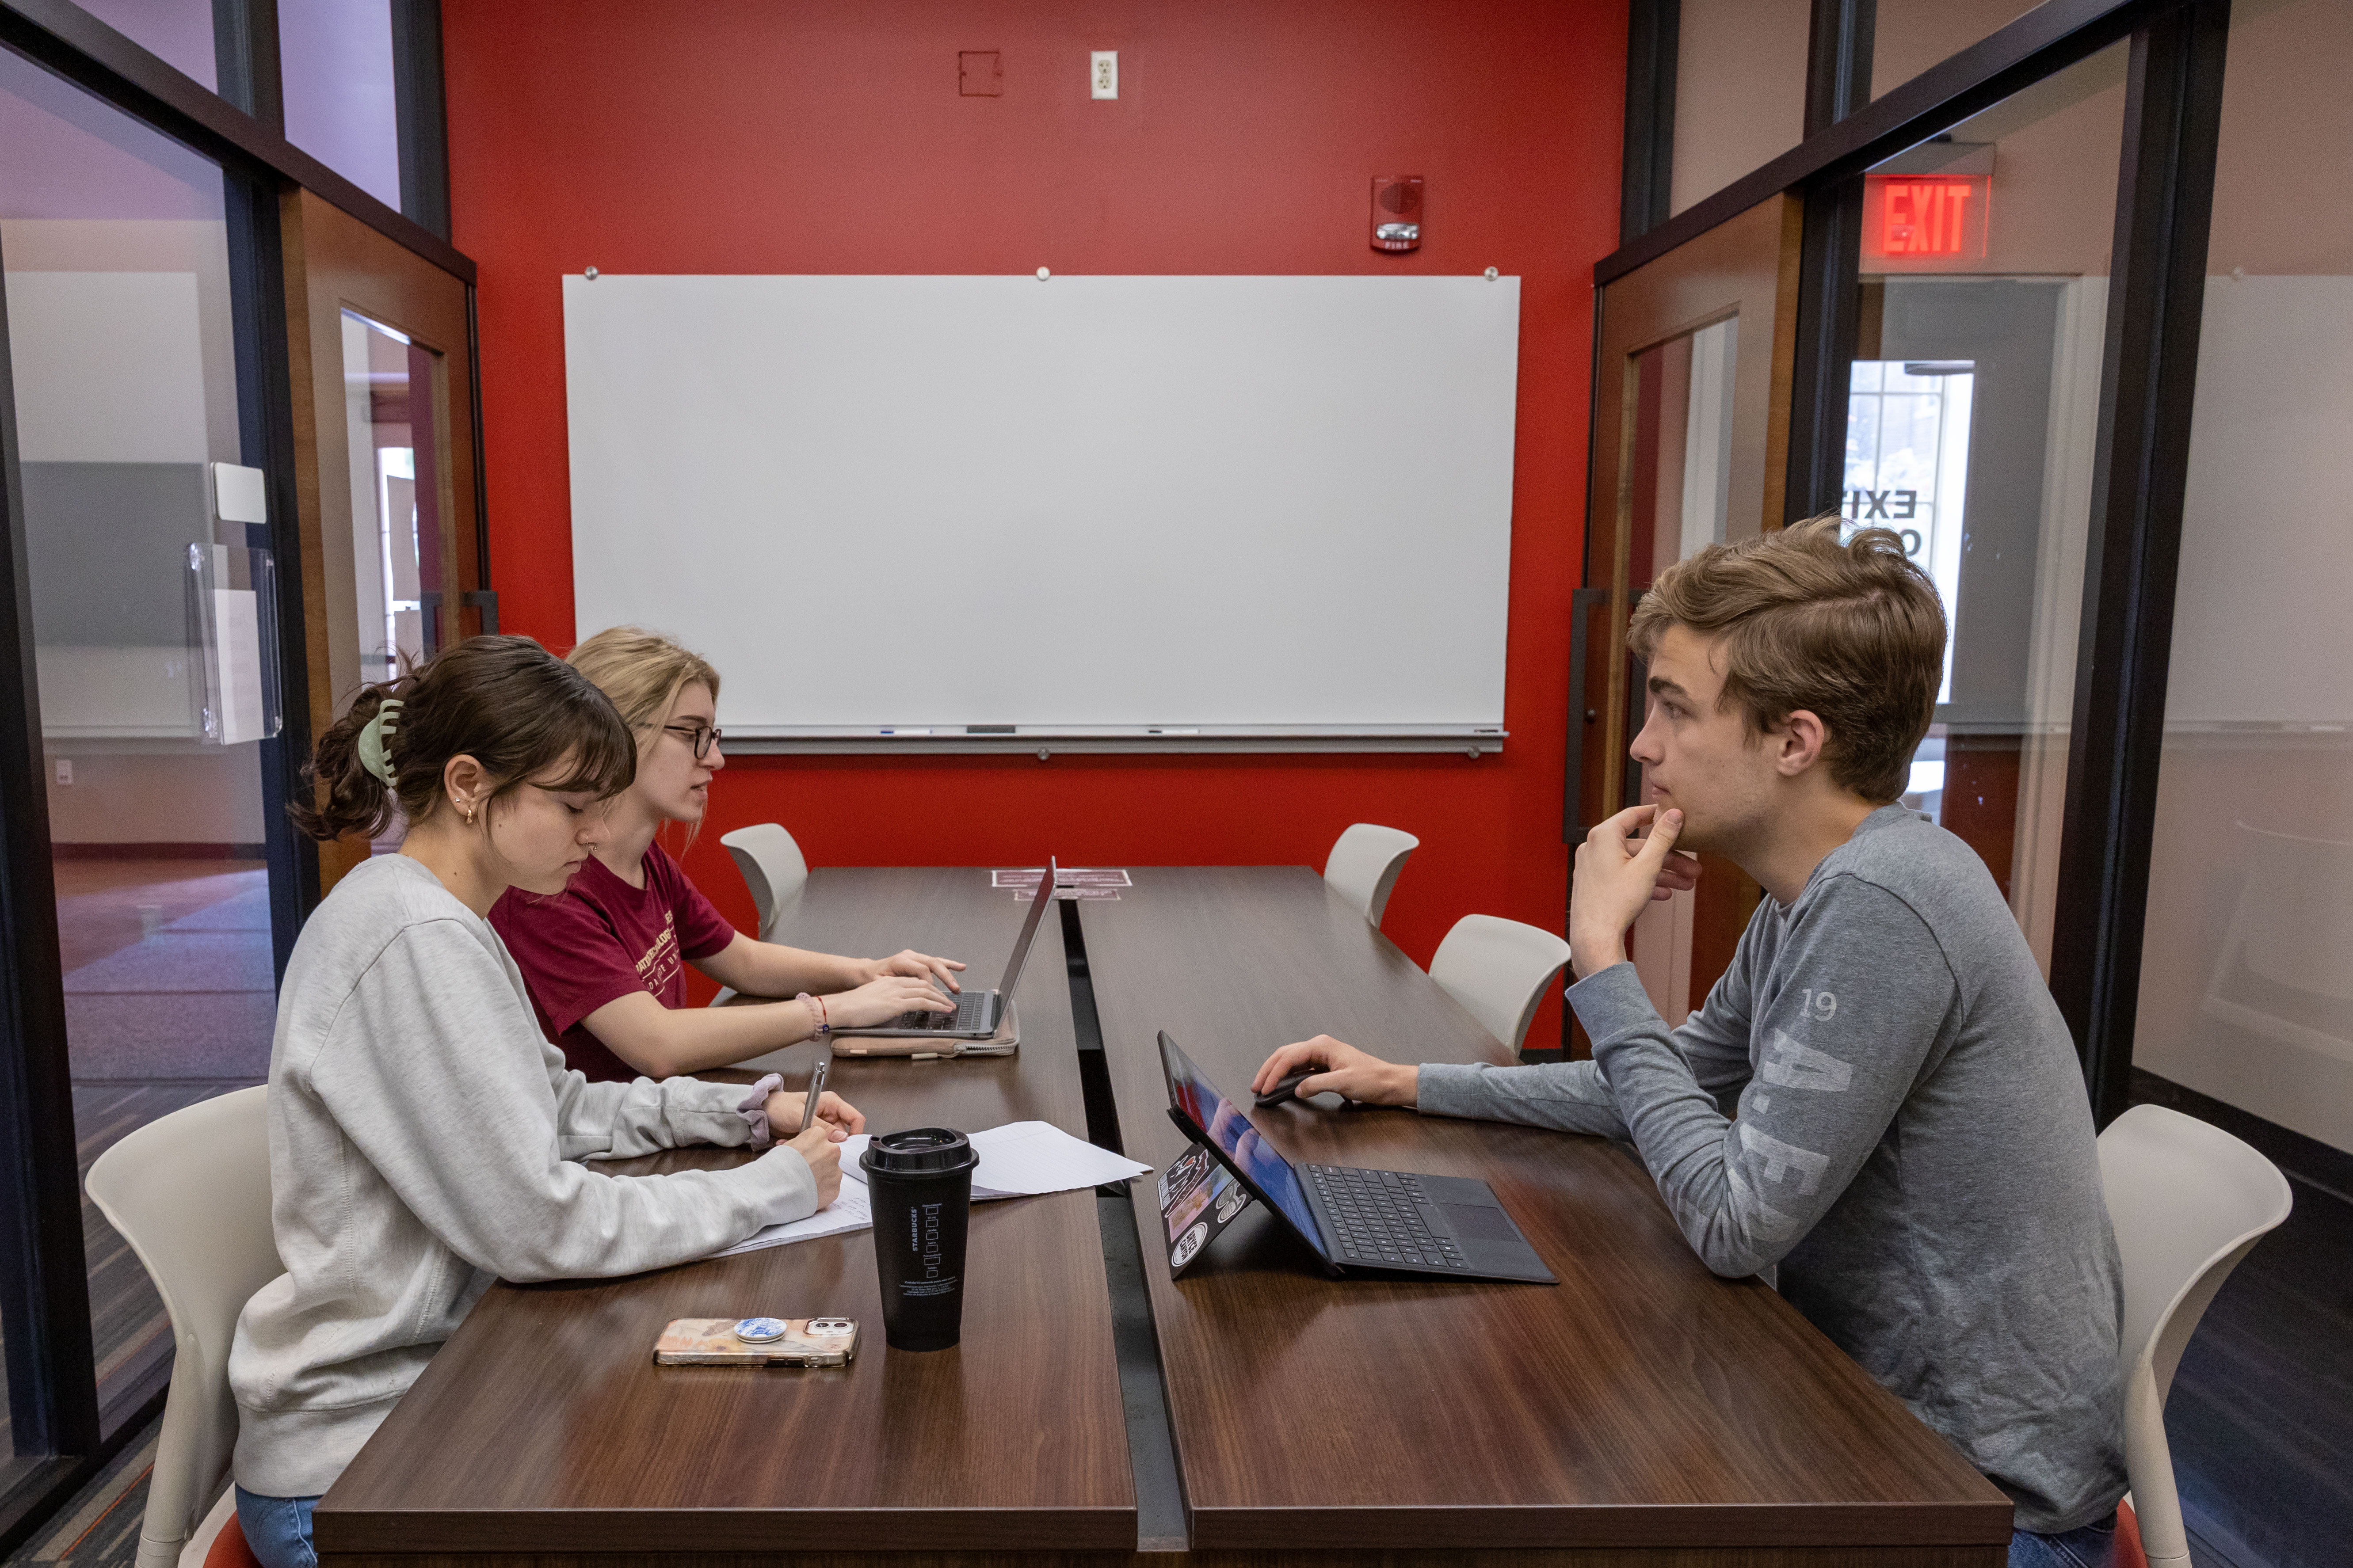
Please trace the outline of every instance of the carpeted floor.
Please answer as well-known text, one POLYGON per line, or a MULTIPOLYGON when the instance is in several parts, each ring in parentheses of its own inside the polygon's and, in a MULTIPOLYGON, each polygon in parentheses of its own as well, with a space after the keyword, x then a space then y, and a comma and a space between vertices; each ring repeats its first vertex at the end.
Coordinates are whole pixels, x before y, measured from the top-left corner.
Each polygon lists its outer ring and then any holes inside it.
MULTIPOLYGON (((187 1105, 266 1078, 275 1008, 265 869, 247 863, 212 861, 60 861, 56 862, 78 1164, 83 1178, 97 1157, 131 1131, 187 1105)), ((101 1403, 137 1395, 171 1353, 168 1321, 142 1264, 84 1195, 82 1209, 95 1364, 101 1403)), ((0 1406, 0 1452, 9 1451, 7 1412, 0 1406)))
POLYGON ((160 1420, 126 1447, 50 1521, 7 1559, 7 1564, 61 1563, 75 1568, 133 1568, 160 1427, 160 1420))
POLYGON ((83 959, 64 976, 72 1071, 75 1084, 257 1080, 266 1075, 275 1006, 265 870, 256 869, 111 888, 99 894, 59 900, 61 936, 69 952, 83 959))

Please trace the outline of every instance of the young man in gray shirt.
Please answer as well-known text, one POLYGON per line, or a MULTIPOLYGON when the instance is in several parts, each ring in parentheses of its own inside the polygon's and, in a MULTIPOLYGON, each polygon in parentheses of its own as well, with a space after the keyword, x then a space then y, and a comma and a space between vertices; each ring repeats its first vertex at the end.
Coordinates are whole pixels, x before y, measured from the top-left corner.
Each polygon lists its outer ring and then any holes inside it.
POLYGON ((1595 1045, 1593 1061, 1517 1067, 1389 1064, 1326 1037, 1279 1050, 1259 1072, 1258 1089, 1311 1064, 1328 1068, 1298 1090, 1630 1140, 1687 1238, 1712 1271, 1735 1278, 1774 1268, 1781 1294, 2017 1502, 2011 1564, 2105 1564, 2125 1477, 2121 1455, 2120 1268, 2099 1181, 2092 1117, 2073 1043, 2032 955, 1989 872, 1966 843, 1894 802, 1934 710, 1947 635, 1935 588, 1883 529, 1841 542, 1834 517, 1699 554, 1663 572, 1635 614, 1629 640, 1649 662, 1649 718, 1632 747, 1656 798, 1601 823, 1577 851, 1571 897, 1572 1005, 1595 1045), (1625 932, 1650 900, 1694 884, 1697 848, 1732 858, 1766 891, 1727 971, 1686 1025, 1669 1030, 1626 959, 1625 932))

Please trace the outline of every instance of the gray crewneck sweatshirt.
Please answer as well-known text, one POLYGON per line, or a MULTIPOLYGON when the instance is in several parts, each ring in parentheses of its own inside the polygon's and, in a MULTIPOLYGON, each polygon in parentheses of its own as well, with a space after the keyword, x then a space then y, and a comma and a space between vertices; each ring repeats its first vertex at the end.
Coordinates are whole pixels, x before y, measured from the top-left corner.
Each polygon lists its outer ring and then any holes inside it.
POLYGON ((1567 993, 1595 1047, 1595 1061, 1508 1068, 1429 1064, 1419 1069, 1419 1110, 1631 1139, 1683 1231, 1711 1270, 1733 1278, 1775 1267, 1781 1294, 2014 1500, 2019 1528, 2043 1532, 2073 1529, 2108 1514, 2126 1488, 2121 1452, 2120 1265, 2103 1197, 2088 1100, 2069 1033, 2009 908, 1981 861, 1961 840, 1915 814, 1892 805, 1874 812, 1819 866, 1791 905, 1763 900, 1724 976, 1688 1023, 1670 1034, 1628 963, 1584 978, 1567 993))
POLYGON ((621 1276, 697 1258, 816 1207, 814 1175, 799 1153, 781 1145, 735 1169, 637 1178, 598 1174, 577 1162, 696 1143, 742 1145, 753 1137, 740 1087, 681 1079, 592 1083, 566 1066, 538 1028, 522 979, 498 936, 417 860, 396 855, 374 858, 345 875, 302 929, 281 988, 269 1078, 269 1112, 273 1226, 283 1273, 244 1307, 230 1351, 229 1375, 241 1418, 233 1469, 239 1485, 262 1495, 305 1498, 324 1492, 496 1277, 518 1281, 621 1276))

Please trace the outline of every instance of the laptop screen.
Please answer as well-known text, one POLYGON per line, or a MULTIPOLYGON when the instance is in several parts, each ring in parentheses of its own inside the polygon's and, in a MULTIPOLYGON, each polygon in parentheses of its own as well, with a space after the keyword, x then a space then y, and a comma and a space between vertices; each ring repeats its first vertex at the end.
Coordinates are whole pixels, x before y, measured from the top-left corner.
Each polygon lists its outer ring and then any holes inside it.
POLYGON ((1050 857, 1049 866, 1043 869, 1038 892, 1034 894, 1015 947, 1009 958, 999 989, 1009 999, 1022 973, 1027 957, 1046 908, 1054 901, 1058 870, 1054 858, 1050 857))
POLYGON ((1234 1163, 1263 1197, 1280 1209, 1304 1238, 1323 1251, 1321 1235, 1293 1165, 1259 1134, 1238 1106, 1226 1098, 1165 1032, 1158 1037, 1172 1102, 1234 1163))

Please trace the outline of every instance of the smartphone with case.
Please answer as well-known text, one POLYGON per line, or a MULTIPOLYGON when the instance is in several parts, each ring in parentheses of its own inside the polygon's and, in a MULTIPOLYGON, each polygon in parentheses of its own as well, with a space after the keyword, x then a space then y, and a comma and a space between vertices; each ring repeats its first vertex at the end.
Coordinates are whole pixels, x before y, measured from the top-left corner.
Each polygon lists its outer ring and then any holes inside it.
POLYGON ((666 1327, 655 1346, 654 1360, 659 1365, 827 1367, 846 1365, 855 1358, 860 1329, 856 1321, 834 1316, 806 1319, 744 1318, 686 1319, 674 1321, 666 1327))

